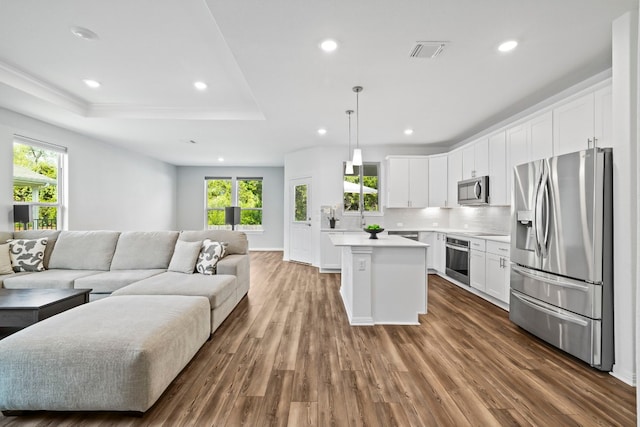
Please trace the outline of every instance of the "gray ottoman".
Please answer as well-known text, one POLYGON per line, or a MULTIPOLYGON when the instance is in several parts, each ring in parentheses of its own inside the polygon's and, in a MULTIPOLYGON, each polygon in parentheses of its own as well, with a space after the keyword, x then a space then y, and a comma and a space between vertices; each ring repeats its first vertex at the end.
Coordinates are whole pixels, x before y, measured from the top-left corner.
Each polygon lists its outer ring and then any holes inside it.
POLYGON ((107 298, 72 309, 33 325, 0 341, 0 408, 7 416, 22 411, 44 410, 59 411, 114 411, 143 412, 149 409, 210 336, 210 305, 207 298, 188 296, 123 296, 118 298, 107 298))

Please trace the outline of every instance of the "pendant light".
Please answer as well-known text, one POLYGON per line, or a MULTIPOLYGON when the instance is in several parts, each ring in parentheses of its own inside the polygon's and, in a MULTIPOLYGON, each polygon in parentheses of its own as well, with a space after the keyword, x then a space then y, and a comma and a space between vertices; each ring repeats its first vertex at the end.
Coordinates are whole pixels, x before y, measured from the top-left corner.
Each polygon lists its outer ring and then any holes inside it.
POLYGON ((359 146, 359 93, 362 92, 363 88, 362 86, 355 86, 351 89, 356 93, 356 119, 357 123, 356 128, 356 143, 357 145, 353 153, 353 166, 363 166, 362 157, 362 152, 359 146))
POLYGON ((353 167, 353 163, 351 160, 351 114, 355 111, 351 110, 347 110, 346 113, 348 116, 348 156, 345 167, 345 175, 353 175, 354 171, 353 167))

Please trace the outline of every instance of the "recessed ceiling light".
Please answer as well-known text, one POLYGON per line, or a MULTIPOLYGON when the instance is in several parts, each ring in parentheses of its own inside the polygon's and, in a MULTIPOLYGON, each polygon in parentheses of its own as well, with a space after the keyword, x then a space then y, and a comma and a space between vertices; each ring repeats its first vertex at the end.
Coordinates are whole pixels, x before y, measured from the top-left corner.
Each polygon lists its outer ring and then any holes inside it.
POLYGON ((100 87, 101 85, 101 83, 95 80, 89 79, 84 79, 83 82, 89 87, 95 89, 100 87))
POLYGON ((405 129, 404 132, 405 135, 412 135, 414 131, 412 130, 414 129, 405 129))
POLYGON ((201 81, 198 81, 194 82, 194 87, 199 90, 202 91, 206 90, 208 86, 207 85, 207 84, 201 81))
POLYGON ((224 158, 222 157, 218 157, 218 162, 224 162, 224 158))
POLYGON ((498 50, 501 52, 508 52, 516 48, 518 44, 518 42, 514 40, 508 40, 510 41, 506 41, 499 45, 498 50))
POLYGON ((82 39, 91 41, 100 39, 99 38, 99 36, 94 32, 86 28, 77 26, 75 26, 70 28, 71 33, 75 36, 82 39))
POLYGON ((327 130, 323 128, 321 128, 317 130, 317 133, 320 135, 325 135, 327 132, 327 130))
POLYGON ((323 51, 328 52, 332 52, 336 50, 338 46, 336 41, 330 39, 326 39, 328 40, 323 41, 320 46, 323 51))

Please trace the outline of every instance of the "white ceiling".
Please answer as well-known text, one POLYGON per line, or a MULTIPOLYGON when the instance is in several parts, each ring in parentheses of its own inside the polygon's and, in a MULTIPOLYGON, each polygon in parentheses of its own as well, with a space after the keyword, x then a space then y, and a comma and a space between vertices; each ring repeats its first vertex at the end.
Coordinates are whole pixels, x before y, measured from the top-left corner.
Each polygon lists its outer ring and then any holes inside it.
POLYGON ((450 145, 611 66, 611 20, 638 6, 638 0, 263 0, 56 0, 25 0, 0 2, 0 106, 178 165, 217 165, 221 155, 225 165, 282 165, 285 153, 316 145, 343 145, 347 145, 347 110, 355 107, 354 85, 365 87, 360 96, 360 145, 450 145), (409 53, 416 40, 448 41, 444 51, 435 59, 409 59, 409 53), (71 26, 83 26, 99 34, 99 40, 87 41, 70 34, 71 26), (506 39, 517 39, 521 45, 508 55, 497 52, 496 46, 506 39), (317 47, 326 38, 338 40, 339 48, 329 55, 317 47), (82 83, 88 77, 103 84, 94 91, 82 83), (195 80, 205 81, 209 87, 203 93, 192 88, 195 80), (320 126, 329 130, 323 137, 315 133, 320 126), (409 137, 402 133, 408 126, 416 131, 409 137))

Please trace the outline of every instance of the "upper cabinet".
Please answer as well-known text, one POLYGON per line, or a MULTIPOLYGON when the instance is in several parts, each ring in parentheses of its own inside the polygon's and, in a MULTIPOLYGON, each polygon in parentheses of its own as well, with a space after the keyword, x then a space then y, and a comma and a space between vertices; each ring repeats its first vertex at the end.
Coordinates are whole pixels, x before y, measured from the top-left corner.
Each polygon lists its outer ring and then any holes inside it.
POLYGON ((481 139, 464 147, 462 150, 462 179, 468 179, 488 175, 489 171, 488 144, 488 139, 481 139))
POLYGON ((448 153, 448 162, 447 177, 448 175, 447 183, 448 193, 447 197, 448 207, 454 207, 458 206, 458 182, 463 179, 462 176, 462 170, 463 154, 462 150, 456 150, 448 153))
POLYGON ((429 158, 425 156, 387 156, 387 207, 392 208, 424 208, 428 206, 429 158))
POLYGON ((551 112, 546 112, 523 123, 513 127, 506 129, 507 167, 506 185, 507 195, 511 195, 511 183, 513 179, 513 170, 514 166, 539 159, 553 156, 553 121, 551 112))
POLYGON ((448 177, 448 154, 429 156, 429 162, 428 207, 448 207, 448 189, 447 185, 448 177))
POLYGON ((609 86, 583 96, 553 110, 553 141, 554 153, 558 155, 593 148, 594 142, 599 146, 611 146, 611 125, 612 121, 611 108, 612 103, 611 94, 611 87, 609 86))
POLYGON ((491 205, 506 205, 510 204, 510 195, 507 191, 507 166, 506 157, 507 153, 506 146, 506 137, 505 130, 489 137, 488 142, 489 179, 489 193, 491 205))

